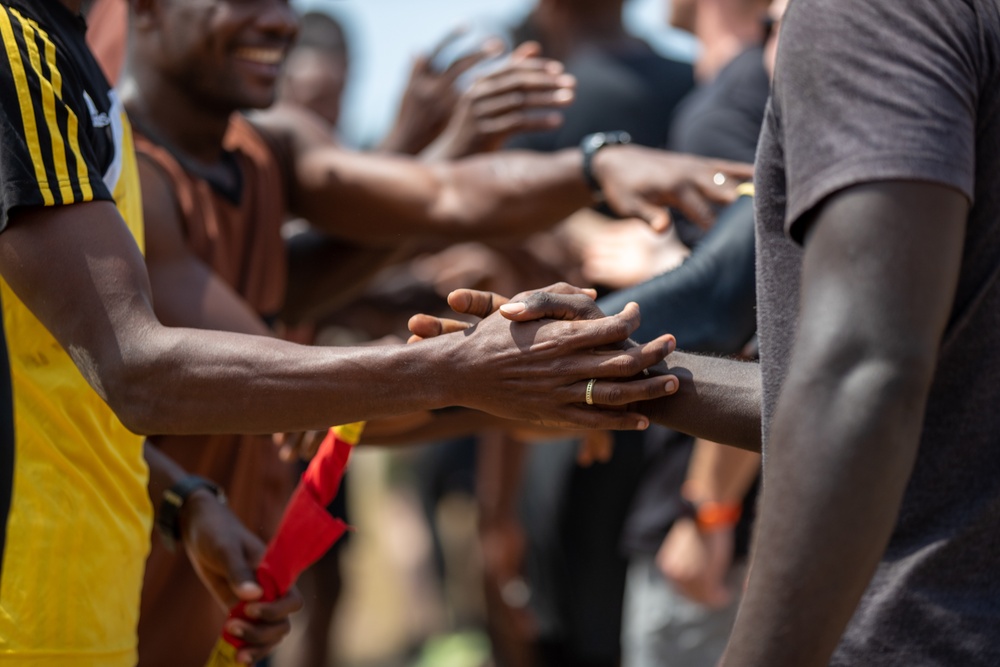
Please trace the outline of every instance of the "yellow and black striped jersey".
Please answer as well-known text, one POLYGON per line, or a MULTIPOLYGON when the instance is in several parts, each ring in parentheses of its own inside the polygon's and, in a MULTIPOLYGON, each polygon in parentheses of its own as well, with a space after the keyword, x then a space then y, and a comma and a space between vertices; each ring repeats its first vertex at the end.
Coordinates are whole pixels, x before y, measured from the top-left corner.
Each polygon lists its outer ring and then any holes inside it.
MULTIPOLYGON (((4 282, 0 280, 2 319, 0 345, 0 662, 28 666, 68 665, 125 667, 136 663, 136 629, 143 567, 148 550, 152 513, 146 489, 147 470, 142 457, 142 439, 126 430, 100 397, 91 389, 66 353, 4 282)), ((139 184, 130 128, 121 104, 85 45, 85 22, 57 0, 0 0, 0 34, 4 43, 0 63, 0 231, 18 223, 18 208, 71 205, 94 200, 113 200, 141 249, 143 240, 139 184)))

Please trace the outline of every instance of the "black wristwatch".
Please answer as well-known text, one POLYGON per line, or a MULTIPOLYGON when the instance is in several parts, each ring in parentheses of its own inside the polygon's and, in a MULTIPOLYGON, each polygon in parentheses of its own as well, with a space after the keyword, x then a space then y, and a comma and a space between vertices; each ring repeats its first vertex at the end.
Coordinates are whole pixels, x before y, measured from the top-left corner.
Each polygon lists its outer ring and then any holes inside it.
POLYGON ((580 143, 580 147, 583 156, 582 169, 584 177, 596 201, 603 201, 604 197, 601 185, 593 174, 593 159, 597 152, 606 146, 630 144, 632 140, 630 134, 624 131, 610 131, 593 133, 585 136, 580 143))
POLYGON ((220 503, 225 504, 226 500, 224 491, 215 483, 205 478, 195 475, 188 475, 168 489, 163 493, 156 522, 157 528, 167 548, 173 550, 176 544, 181 538, 179 518, 181 510, 190 495, 197 490, 202 489, 208 490, 217 498, 220 503))

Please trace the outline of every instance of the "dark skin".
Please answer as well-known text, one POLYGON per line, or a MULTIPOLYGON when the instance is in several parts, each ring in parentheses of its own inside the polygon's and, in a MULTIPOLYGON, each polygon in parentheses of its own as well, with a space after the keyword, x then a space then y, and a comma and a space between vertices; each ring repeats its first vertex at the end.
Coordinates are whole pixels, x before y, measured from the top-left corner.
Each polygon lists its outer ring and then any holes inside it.
MULTIPOLYGON (((237 662, 250 664, 264 658, 290 630, 289 615, 303 608, 301 596, 293 589, 289 594, 270 603, 257 602, 264 592, 256 582, 255 568, 264 554, 265 546, 259 538, 244 527, 231 511, 206 489, 198 489, 190 494, 182 507, 178 518, 182 544, 199 576, 215 599, 223 608, 228 609, 240 601, 248 602, 246 609, 251 622, 236 620, 227 622, 227 630, 246 641, 248 645, 237 654, 237 662)), ((144 456, 150 468, 149 492, 154 508, 158 506, 164 492, 185 477, 188 473, 147 441, 144 447, 144 456)))
MULTIPOLYGON (((772 424, 752 572, 723 666, 826 666, 888 543, 919 444, 920 430, 943 334, 951 311, 960 268, 969 203, 960 192, 936 184, 893 181, 852 186, 822 202, 807 219, 798 337, 772 424)), ((675 353, 669 360, 670 370, 682 379, 678 394, 643 406, 650 419, 700 437, 759 450, 760 382, 757 364, 675 353)), ((509 308, 511 319, 595 317, 594 307, 579 298, 536 294, 509 308)), ((504 301, 482 293, 463 293, 453 298, 460 311, 482 313, 504 301)), ((457 328, 457 324, 420 318, 415 329, 424 336, 457 328)))

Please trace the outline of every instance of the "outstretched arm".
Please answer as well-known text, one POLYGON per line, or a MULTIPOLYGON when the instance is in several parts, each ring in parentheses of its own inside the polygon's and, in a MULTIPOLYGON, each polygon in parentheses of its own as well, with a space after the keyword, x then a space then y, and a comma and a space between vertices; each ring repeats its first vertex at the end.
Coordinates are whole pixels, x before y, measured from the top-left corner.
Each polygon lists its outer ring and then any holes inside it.
MULTIPOLYGON (((615 400, 606 400, 598 410, 582 404, 588 377, 629 378, 664 357, 673 341, 666 337, 638 351, 594 351, 625 339, 638 324, 638 308, 630 307, 623 314, 596 322, 536 323, 517 327, 496 316, 483 321, 472 331, 411 345, 374 348, 311 348, 255 336, 164 327, 154 315, 148 277, 139 251, 114 205, 103 201, 59 207, 18 209, 0 238, 0 272, 15 293, 68 352, 85 377, 131 430, 140 433, 266 433, 322 429, 334 424, 459 404, 516 419, 593 428, 638 428, 648 423, 637 414, 612 410, 615 400)), ((657 378, 643 378, 627 383, 615 398, 622 404, 666 394, 673 387, 657 378)))
POLYGON ((951 311, 961 260, 968 201, 958 191, 939 185, 911 182, 884 182, 850 188, 830 197, 816 212, 807 233, 803 266, 800 323, 789 370, 777 405, 769 443, 754 562, 747 592, 723 665, 826 665, 887 545, 917 451, 923 415, 944 329, 951 311))
MULTIPOLYGON (((667 399, 644 402, 639 408, 652 420, 679 431, 709 440, 754 451, 761 450, 761 379, 758 363, 675 352, 664 363, 650 369, 650 375, 669 374, 679 379, 679 390, 667 399)), ((510 300, 494 293, 463 289, 449 295, 449 303, 457 312, 484 317, 498 310, 509 319, 523 322, 547 319, 578 321, 604 317, 603 312, 589 295, 564 289, 541 291, 519 295, 510 300)), ((469 326, 464 322, 420 315, 410 319, 410 328, 416 337, 433 337, 445 332, 460 331, 469 326)), ((592 389, 595 401, 602 404, 620 389, 615 383, 597 382, 592 389)))
MULTIPOLYGON (((583 175, 581 151, 575 149, 549 154, 508 151, 430 165, 411 158, 349 152, 334 145, 320 124, 306 112, 281 105, 254 118, 256 124, 273 139, 289 166, 290 205, 294 213, 340 237, 371 244, 393 244, 418 236, 457 239, 521 236, 544 228, 595 202, 583 175)), ((621 216, 638 216, 661 230, 670 222, 665 206, 676 206, 692 219, 707 224, 714 218, 711 202, 728 203, 736 198, 736 183, 751 176, 751 166, 702 159, 635 146, 611 146, 596 153, 592 168, 612 208, 621 216), (714 177, 719 171, 729 176, 722 185, 715 184, 714 177)))

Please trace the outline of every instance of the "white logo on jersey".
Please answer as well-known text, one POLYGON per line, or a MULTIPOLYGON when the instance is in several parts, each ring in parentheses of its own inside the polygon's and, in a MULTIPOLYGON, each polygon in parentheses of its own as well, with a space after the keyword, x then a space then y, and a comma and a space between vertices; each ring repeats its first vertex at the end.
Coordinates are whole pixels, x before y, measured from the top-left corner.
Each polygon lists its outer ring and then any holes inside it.
POLYGON ((91 116, 92 124, 94 127, 101 128, 108 127, 112 122, 107 113, 99 111, 94 102, 88 93, 84 90, 84 98, 91 116))

